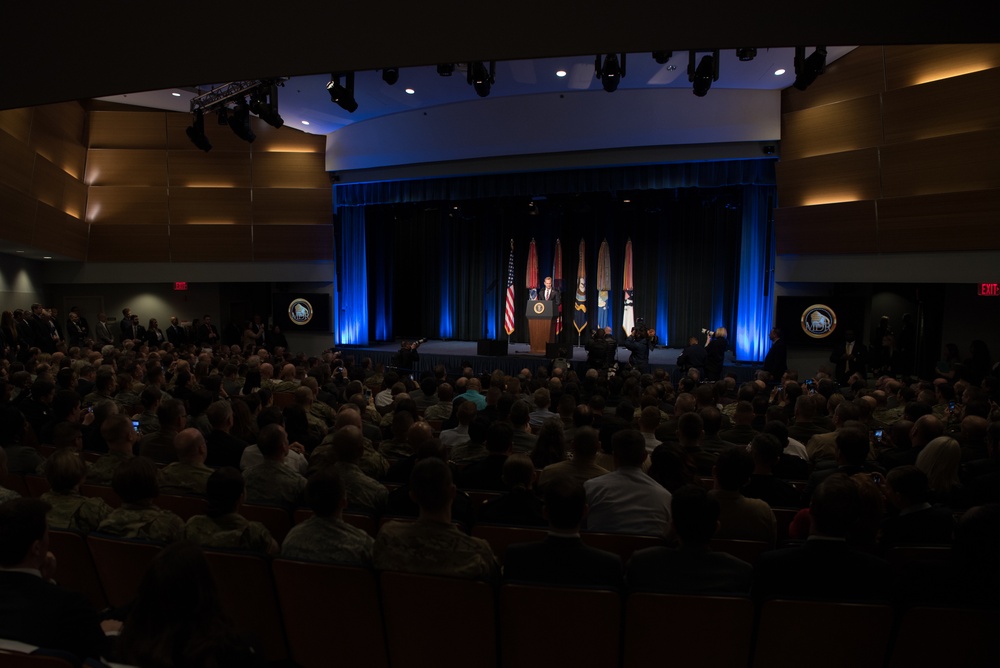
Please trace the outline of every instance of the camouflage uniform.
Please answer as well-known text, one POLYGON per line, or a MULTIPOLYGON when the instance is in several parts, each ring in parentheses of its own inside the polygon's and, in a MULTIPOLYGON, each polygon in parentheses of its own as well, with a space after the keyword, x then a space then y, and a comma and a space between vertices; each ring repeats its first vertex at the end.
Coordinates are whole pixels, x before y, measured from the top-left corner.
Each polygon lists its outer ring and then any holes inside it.
POLYGON ((875 410, 872 417, 875 422, 887 427, 899 420, 902 419, 904 409, 903 405, 895 408, 880 408, 875 410))
POLYGON ((139 452, 141 456, 147 457, 157 462, 173 462, 177 461, 176 451, 173 444, 176 434, 174 431, 159 431, 143 436, 139 444, 139 452))
POLYGON ((265 461, 248 469, 243 473, 246 485, 246 499, 248 503, 264 503, 281 505, 287 508, 293 508, 303 504, 306 481, 305 477, 280 463, 270 460, 265 461))
POLYGON ((488 543, 484 540, 466 535, 453 525, 425 520, 414 522, 389 522, 382 527, 375 541, 373 552, 374 568, 381 570, 399 571, 422 574, 475 579, 496 579, 499 571, 498 564, 488 543))
POLYGON ((362 530, 337 519, 331 518, 322 518, 314 516, 300 523, 291 529, 282 546, 281 554, 282 558, 365 566, 370 566, 372 562, 372 548, 375 540, 362 530))
POLYGON ((190 518, 185 525, 183 537, 204 547, 213 548, 231 548, 267 552, 274 540, 265 526, 258 522, 248 520, 236 512, 214 517, 203 515, 197 515, 190 518))
POLYGON ((4 447, 7 457, 7 468, 9 474, 34 474, 42 463, 43 459, 39 453, 34 447, 23 445, 9 445, 4 447))
POLYGON ((120 408, 126 409, 122 412, 130 413, 132 408, 141 404, 140 398, 136 393, 129 391, 122 391, 115 395, 114 399, 120 408))
POLYGON ((381 454, 388 457, 401 458, 405 458, 414 454, 412 446, 405 441, 399 442, 394 439, 382 441, 379 447, 381 454))
POLYGON ((322 421, 326 429, 332 428, 336 420, 336 412, 328 405, 320 401, 314 401, 310 408, 309 415, 310 415, 322 421))
MULTIPOLYGON (((376 481, 382 478, 388 471, 390 463, 381 453, 376 450, 369 439, 364 439, 364 449, 361 459, 358 463, 359 468, 369 477, 376 481)), ((317 471, 334 463, 337 460, 330 444, 334 432, 330 432, 322 444, 313 450, 310 456, 310 471, 317 471)))
POLYGON ((138 418, 140 434, 144 436, 150 434, 160 431, 161 427, 156 413, 148 410, 141 413, 138 418))
POLYGON ((55 529, 68 529, 86 532, 95 531, 98 527, 110 514, 114 509, 99 497, 85 497, 77 492, 59 493, 50 491, 42 494, 41 499, 50 504, 52 508, 47 514, 48 527, 55 529))
POLYGON ((0 486, 0 504, 13 499, 20 498, 20 494, 17 492, 0 486))
POLYGON ((155 541, 172 542, 182 537, 184 528, 184 521, 174 513, 159 508, 152 504, 132 504, 126 503, 114 510, 98 527, 99 532, 125 538, 136 538, 155 541))
POLYGON ((349 507, 378 514, 384 509, 388 499, 388 491, 384 486, 373 480, 360 469, 356 464, 344 462, 337 462, 334 466, 340 475, 347 493, 349 507))
POLYGON ((445 421, 450 417, 453 410, 453 406, 452 402, 444 402, 440 401, 425 409, 424 415, 424 419, 428 421, 445 421))
POLYGON ((112 451, 99 457, 91 466, 87 474, 86 483, 100 485, 110 485, 116 470, 119 466, 130 458, 130 456, 116 451, 112 451))
POLYGON ((474 444, 470 442, 464 444, 453 446, 450 451, 450 460, 456 463, 470 463, 484 459, 488 454, 485 444, 474 444))
POLYGON ((294 392, 299 386, 297 382, 284 380, 278 380, 271 379, 271 380, 262 382, 262 389, 269 389, 272 393, 285 392, 294 392))
POLYGON ((160 472, 160 482, 159 486, 161 494, 191 494, 204 495, 206 491, 207 480, 215 470, 202 464, 195 464, 175 462, 163 468, 160 472))

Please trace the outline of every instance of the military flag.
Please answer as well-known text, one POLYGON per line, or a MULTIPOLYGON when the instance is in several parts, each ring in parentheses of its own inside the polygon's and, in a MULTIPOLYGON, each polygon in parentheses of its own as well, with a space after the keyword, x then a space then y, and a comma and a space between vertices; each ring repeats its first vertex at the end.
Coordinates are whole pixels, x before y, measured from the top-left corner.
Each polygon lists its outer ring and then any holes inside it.
POLYGON ((603 240, 599 250, 597 273, 597 327, 602 329, 608 326, 608 319, 609 315, 608 302, 611 278, 610 253, 609 246, 607 240, 603 240))
POLYGON ((583 330, 587 327, 588 319, 586 301, 586 278, 585 255, 585 240, 581 239, 579 250, 576 290, 574 306, 574 326, 578 333, 578 341, 583 330))
POLYGON ((634 306, 633 295, 633 271, 632 244, 630 238, 626 242, 623 279, 623 314, 622 327, 626 336, 630 335, 634 327, 634 315, 633 310, 634 306))

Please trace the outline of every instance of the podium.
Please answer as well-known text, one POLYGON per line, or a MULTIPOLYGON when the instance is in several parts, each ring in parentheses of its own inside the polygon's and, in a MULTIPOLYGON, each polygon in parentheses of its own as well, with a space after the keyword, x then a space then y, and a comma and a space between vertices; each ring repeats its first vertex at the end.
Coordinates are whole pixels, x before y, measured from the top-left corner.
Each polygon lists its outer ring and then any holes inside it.
POLYGON ((544 355, 546 351, 546 344, 555 342, 555 320, 559 315, 553 301, 543 300, 528 300, 526 307, 525 314, 528 320, 530 339, 530 352, 544 355))

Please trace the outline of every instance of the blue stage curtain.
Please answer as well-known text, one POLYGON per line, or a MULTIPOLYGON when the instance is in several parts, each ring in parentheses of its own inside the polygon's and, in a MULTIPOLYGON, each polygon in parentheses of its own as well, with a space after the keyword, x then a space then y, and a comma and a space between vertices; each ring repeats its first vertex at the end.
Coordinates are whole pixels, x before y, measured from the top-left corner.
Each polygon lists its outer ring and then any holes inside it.
POLYGON ((539 193, 554 194, 602 192, 615 192, 625 190, 652 190, 682 188, 710 188, 747 185, 773 185, 775 181, 774 158, 611 167, 593 169, 472 176, 389 182, 334 184, 335 206, 360 206, 435 201, 458 201, 519 196, 530 197, 539 193))
POLYGON ((741 245, 739 267, 736 330, 736 359, 743 361, 762 361, 770 345, 768 334, 772 326, 774 298, 772 265, 774 257, 774 241, 773 228, 769 223, 775 191, 774 187, 746 187, 743 196, 741 245))
POLYGON ((337 267, 339 271, 337 290, 335 294, 335 309, 337 313, 338 343, 350 345, 365 345, 369 343, 368 302, 368 290, 366 248, 365 207, 345 207, 340 210, 340 229, 337 267))

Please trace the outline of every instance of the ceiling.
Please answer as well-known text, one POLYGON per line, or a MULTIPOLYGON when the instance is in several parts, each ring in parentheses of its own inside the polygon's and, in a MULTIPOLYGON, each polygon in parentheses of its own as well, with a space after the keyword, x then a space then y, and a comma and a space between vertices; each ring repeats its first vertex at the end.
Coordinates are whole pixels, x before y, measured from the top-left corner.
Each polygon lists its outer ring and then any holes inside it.
MULTIPOLYGON (((279 110, 286 125, 309 133, 324 135, 350 124, 392 114, 478 99, 476 92, 467 82, 466 63, 461 63, 450 77, 438 76, 435 65, 400 68, 398 81, 390 86, 382 80, 381 71, 364 71, 356 73, 355 92, 358 109, 350 114, 332 102, 326 88, 330 75, 291 76, 279 91, 279 110)), ((540 58, 497 62, 495 81, 489 94, 491 98, 590 90, 596 95, 607 95, 595 73, 595 58, 592 54, 574 57, 540 58)), ((733 49, 720 51, 719 79, 711 85, 713 89, 778 90, 790 86, 794 80, 794 48, 759 49, 753 61, 741 62, 733 49), (774 73, 781 69, 786 70, 781 76, 774 73)), ((689 52, 675 52, 666 64, 657 63, 650 53, 627 53, 625 74, 618 89, 691 88, 688 76, 689 52)), ((187 112, 192 98, 213 88, 213 83, 196 87, 168 89, 102 97, 101 100, 151 108, 187 112)), ((828 47, 828 65, 856 47, 828 47)), ((710 105, 712 94, 709 90, 705 103, 710 105)), ((697 52, 699 60, 706 52, 697 52)))

